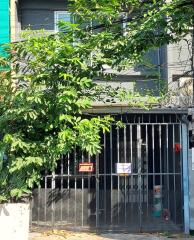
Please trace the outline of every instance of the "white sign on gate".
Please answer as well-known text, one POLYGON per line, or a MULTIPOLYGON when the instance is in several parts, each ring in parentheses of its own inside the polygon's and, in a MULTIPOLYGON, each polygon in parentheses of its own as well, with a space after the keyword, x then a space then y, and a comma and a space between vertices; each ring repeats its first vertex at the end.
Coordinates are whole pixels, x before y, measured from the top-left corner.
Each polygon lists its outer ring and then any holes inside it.
POLYGON ((131 174, 132 171, 131 167, 131 163, 116 163, 116 173, 119 174, 131 174))

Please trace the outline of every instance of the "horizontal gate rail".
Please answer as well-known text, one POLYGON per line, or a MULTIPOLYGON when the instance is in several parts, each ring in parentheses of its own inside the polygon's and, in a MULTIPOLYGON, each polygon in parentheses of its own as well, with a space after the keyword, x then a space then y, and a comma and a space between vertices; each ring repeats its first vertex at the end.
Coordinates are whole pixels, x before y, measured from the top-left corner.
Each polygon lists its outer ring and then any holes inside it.
MULTIPOLYGON (((55 175, 55 179, 58 178, 66 178, 70 177, 68 178, 73 178, 78 177, 76 178, 80 178, 84 177, 82 178, 95 177, 96 175, 97 174, 85 175, 67 175, 63 174, 65 175, 55 175)), ((157 172, 159 173, 141 173, 142 176, 145 176, 150 175, 148 176, 157 175, 155 176, 160 175, 173 175, 171 176, 178 175, 182 175, 182 173, 175 173, 177 172, 173 173, 174 172, 170 173, 163 173, 157 172)), ((98 176, 117 176, 118 178, 118 174, 114 173, 110 174, 98 174, 98 176)), ((130 176, 138 176, 138 173, 131 173, 130 176)), ((49 176, 43 177, 44 178, 52 178, 52 175, 47 175, 49 176)))

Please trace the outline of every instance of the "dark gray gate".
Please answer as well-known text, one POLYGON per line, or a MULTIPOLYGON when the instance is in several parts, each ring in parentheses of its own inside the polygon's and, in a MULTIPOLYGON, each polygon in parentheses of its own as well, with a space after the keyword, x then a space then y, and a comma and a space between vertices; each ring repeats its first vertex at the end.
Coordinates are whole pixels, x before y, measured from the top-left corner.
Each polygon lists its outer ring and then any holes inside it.
POLYGON ((64 228, 73 227, 84 227, 93 229, 118 230, 125 230, 134 232, 141 231, 181 231, 183 227, 183 204, 182 171, 182 148, 181 123, 177 116, 167 116, 161 115, 161 117, 155 118, 148 116, 132 121, 126 115, 125 127, 118 129, 115 125, 111 126, 110 133, 102 135, 102 151, 100 155, 92 157, 87 154, 77 150, 73 153, 62 158, 58 167, 55 172, 46 174, 42 186, 38 189, 34 190, 34 200, 32 210, 32 223, 40 225, 59 226, 64 228), (115 165, 119 162, 132 164, 132 173, 127 176, 119 176, 116 172, 115 165), (78 166, 82 162, 93 162, 96 170, 92 173, 79 173, 78 166), (155 186, 159 187, 161 197, 158 198, 154 192, 155 186))

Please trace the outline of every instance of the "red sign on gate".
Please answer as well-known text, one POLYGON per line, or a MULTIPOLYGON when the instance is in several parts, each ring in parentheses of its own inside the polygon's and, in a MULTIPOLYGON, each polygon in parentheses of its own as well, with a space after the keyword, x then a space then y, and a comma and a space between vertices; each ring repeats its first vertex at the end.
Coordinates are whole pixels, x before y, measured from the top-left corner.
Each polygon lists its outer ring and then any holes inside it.
POLYGON ((174 148, 176 153, 179 153, 181 150, 181 144, 179 143, 175 143, 174 148))
POLYGON ((86 162, 88 163, 84 162, 86 163, 79 163, 79 171, 80 173, 89 172, 93 172, 94 170, 94 165, 95 164, 91 163, 86 162))

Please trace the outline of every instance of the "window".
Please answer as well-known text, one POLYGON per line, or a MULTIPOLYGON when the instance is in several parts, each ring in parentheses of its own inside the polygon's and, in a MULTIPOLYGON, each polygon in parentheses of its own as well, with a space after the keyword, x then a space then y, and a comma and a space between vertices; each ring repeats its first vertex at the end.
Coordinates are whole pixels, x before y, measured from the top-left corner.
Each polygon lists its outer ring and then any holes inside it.
POLYGON ((58 25, 58 22, 63 21, 68 22, 72 22, 73 24, 73 19, 70 12, 66 11, 55 11, 54 14, 54 29, 56 32, 60 31, 60 29, 58 25))

